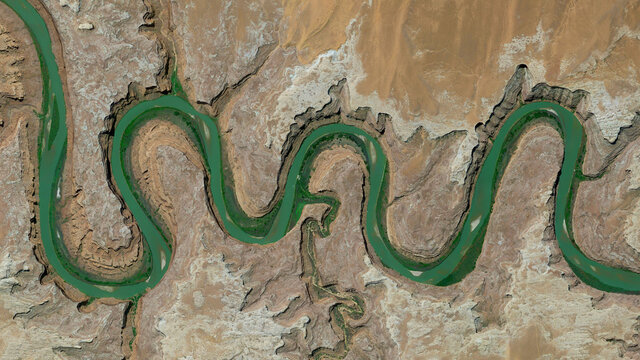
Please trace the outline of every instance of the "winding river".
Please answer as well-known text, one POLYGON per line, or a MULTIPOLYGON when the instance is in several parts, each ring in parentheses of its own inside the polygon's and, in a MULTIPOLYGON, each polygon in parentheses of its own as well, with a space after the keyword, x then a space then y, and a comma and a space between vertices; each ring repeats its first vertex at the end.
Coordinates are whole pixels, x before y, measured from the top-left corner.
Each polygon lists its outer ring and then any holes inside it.
POLYGON ((47 260, 62 279, 90 297, 134 298, 142 294, 161 280, 170 263, 172 254, 170 238, 160 221, 146 203, 130 173, 128 153, 131 142, 141 124, 158 114, 171 113, 173 118, 186 132, 202 156, 208 175, 209 192, 224 230, 233 238, 247 243, 264 244, 276 242, 291 230, 299 219, 305 204, 322 202, 332 206, 325 219, 326 230, 335 216, 340 202, 331 198, 312 194, 307 190, 314 157, 330 144, 345 143, 353 147, 365 160, 369 183, 364 222, 366 237, 383 265, 414 281, 443 286, 458 282, 473 270, 481 250, 501 174, 509 159, 508 150, 524 130, 526 124, 543 119, 553 124, 564 140, 564 157, 556 189, 554 223, 557 241, 565 259, 580 279, 593 287, 611 292, 640 293, 640 274, 624 269, 611 267, 592 260, 585 256, 573 239, 571 221, 573 198, 582 176, 581 170, 586 136, 582 125, 570 110, 551 102, 535 102, 522 105, 510 115, 500 129, 480 170, 471 196, 469 209, 460 231, 446 253, 435 263, 419 263, 403 256, 391 244, 387 235, 385 220, 388 182, 388 160, 376 136, 358 127, 341 123, 321 125, 307 135, 294 157, 288 172, 282 197, 268 214, 260 218, 250 218, 238 206, 229 175, 224 173, 223 157, 217 120, 197 111, 179 92, 140 102, 128 111, 116 125, 110 157, 110 165, 117 187, 143 234, 146 264, 141 272, 119 282, 109 282, 90 276, 74 266, 65 253, 55 209, 60 196, 61 175, 67 150, 66 108, 62 82, 46 23, 27 0, 2 0, 23 20, 34 41, 40 60, 43 83, 43 98, 38 149, 39 216, 42 241, 47 260))

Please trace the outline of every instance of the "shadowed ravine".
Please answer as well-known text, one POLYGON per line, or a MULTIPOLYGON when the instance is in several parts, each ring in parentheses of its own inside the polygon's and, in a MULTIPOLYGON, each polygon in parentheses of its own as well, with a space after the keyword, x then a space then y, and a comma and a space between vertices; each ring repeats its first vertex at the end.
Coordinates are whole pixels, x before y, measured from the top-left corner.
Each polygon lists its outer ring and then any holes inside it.
POLYGON ((326 237, 340 203, 334 198, 310 193, 308 187, 315 157, 329 145, 338 143, 351 146, 365 161, 368 177, 367 196, 363 224, 365 236, 383 265, 414 281, 441 286, 457 283, 473 270, 481 250, 500 178, 509 160, 509 150, 529 123, 536 121, 550 122, 564 139, 564 158, 556 187, 554 225, 557 240, 564 257, 581 280, 598 289, 615 292, 640 293, 640 274, 596 262, 584 255, 573 239, 571 219, 573 200, 579 183, 586 180, 581 171, 585 148, 586 137, 582 124, 572 111, 558 104, 542 101, 521 104, 504 122, 478 172, 464 222, 448 251, 433 263, 421 263, 403 256, 389 242, 385 223, 388 200, 388 160, 375 134, 351 124, 335 123, 319 126, 308 133, 295 153, 288 169, 282 195, 267 214, 258 218, 249 217, 238 204, 233 186, 223 172, 223 157, 217 120, 197 111, 187 100, 175 77, 171 94, 140 102, 129 110, 116 124, 109 161, 115 182, 143 235, 146 264, 140 272, 120 281, 104 281, 77 268, 68 260, 57 221, 55 207, 60 197, 60 185, 67 144, 66 110, 63 87, 46 23, 26 0, 3 1, 24 21, 32 36, 40 59, 43 82, 43 99, 38 150, 39 174, 38 178, 40 233, 47 260, 61 278, 90 297, 134 298, 142 294, 161 280, 171 261, 172 252, 170 239, 154 210, 149 207, 131 174, 127 151, 141 124, 162 114, 172 114, 172 118, 187 134, 201 154, 208 178, 208 192, 216 217, 228 235, 240 241, 255 244, 269 244, 277 241, 287 234, 299 220, 304 206, 313 203, 325 203, 331 206, 319 224, 315 224, 314 232, 326 237))

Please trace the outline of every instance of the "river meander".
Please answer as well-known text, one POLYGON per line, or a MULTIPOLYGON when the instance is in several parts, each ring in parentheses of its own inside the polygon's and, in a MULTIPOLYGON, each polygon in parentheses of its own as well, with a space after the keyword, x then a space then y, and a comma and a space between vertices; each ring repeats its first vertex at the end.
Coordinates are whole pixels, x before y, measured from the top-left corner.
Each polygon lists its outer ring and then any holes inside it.
POLYGON ((129 110, 116 125, 110 157, 111 169, 117 186, 143 235, 147 264, 143 272, 118 282, 109 282, 87 276, 66 257, 55 209, 67 147, 66 108, 62 82, 46 23, 27 0, 1 0, 19 15, 31 33, 40 59, 43 82, 43 99, 38 150, 39 172, 39 210, 41 237, 47 260, 62 279, 90 297, 132 298, 142 294, 161 280, 171 261, 172 252, 170 238, 143 199, 135 181, 129 174, 126 155, 136 128, 155 112, 171 112, 183 120, 182 125, 201 154, 209 177, 209 192, 224 230, 233 238, 247 243, 266 244, 278 241, 297 223, 306 204, 322 202, 331 205, 332 209, 325 220, 325 228, 334 219, 339 204, 338 200, 308 193, 308 183, 312 168, 311 164, 324 145, 339 142, 348 144, 364 157, 368 173, 369 189, 364 217, 365 235, 383 265, 414 281, 443 286, 458 282, 473 269, 480 253, 501 175, 509 159, 508 149, 521 134, 526 124, 543 118, 552 122, 564 140, 564 157, 556 189, 554 223, 556 237, 564 257, 579 278, 593 287, 611 292, 640 293, 640 274, 596 262, 584 255, 573 239, 571 219, 573 199, 582 176, 581 171, 586 137, 582 124, 571 111, 555 103, 537 102, 523 104, 510 115, 500 129, 478 174, 464 223, 448 251, 435 263, 419 263, 400 254, 388 241, 385 220, 388 180, 388 160, 376 136, 358 127, 341 123, 322 125, 308 134, 295 154, 288 172, 282 197, 268 214, 259 218, 251 218, 238 206, 232 186, 223 172, 221 143, 217 120, 197 111, 184 97, 176 93, 141 102, 129 110))

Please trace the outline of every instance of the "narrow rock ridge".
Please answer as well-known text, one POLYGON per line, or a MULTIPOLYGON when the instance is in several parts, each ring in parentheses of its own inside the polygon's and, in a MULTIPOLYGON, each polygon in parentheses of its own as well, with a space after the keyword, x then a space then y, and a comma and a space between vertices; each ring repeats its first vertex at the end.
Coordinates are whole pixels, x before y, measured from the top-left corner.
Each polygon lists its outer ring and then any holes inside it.
MULTIPOLYGON (((640 121, 640 114, 636 114, 632 121, 632 125, 621 129, 618 139, 612 144, 604 139, 599 132, 592 113, 587 111, 590 103, 589 93, 583 90, 572 91, 568 89, 541 83, 531 87, 529 71, 526 65, 520 64, 506 86, 503 98, 494 108, 487 121, 476 125, 476 132, 478 136, 478 145, 473 149, 470 163, 465 180, 465 210, 460 218, 458 226, 449 241, 451 241, 460 230, 467 212, 470 198, 476 178, 484 159, 491 147, 489 139, 494 139, 502 125, 509 115, 523 103, 538 101, 548 101, 557 103, 575 112, 578 117, 584 125, 587 136, 590 141, 587 146, 585 165, 583 167, 586 176, 591 177, 601 176, 615 160, 628 144, 637 139, 640 134, 640 126, 633 126, 640 121), (595 164, 589 166, 590 162, 595 164)), ((410 254, 404 254, 416 258, 410 254)))
MULTIPOLYGON (((38 119, 26 117, 19 130, 21 152, 23 153, 23 174, 24 182, 27 186, 27 198, 30 204, 31 215, 29 236, 34 248, 33 252, 36 258, 44 267, 39 281, 43 284, 55 283, 66 297, 78 303, 78 309, 83 312, 93 311, 100 304, 115 304, 122 301, 111 299, 91 299, 61 279, 47 261, 40 238, 40 231, 38 203, 37 137, 39 132, 38 119)), ((94 254, 103 254, 95 259, 87 257, 81 263, 93 269, 96 274, 117 280, 121 278, 141 264, 138 260, 142 254, 141 239, 133 218, 110 180, 109 184, 112 191, 121 201, 122 207, 121 212, 134 237, 126 248, 104 249, 89 241, 90 251, 83 246, 83 241, 79 241, 77 249, 94 254)), ((157 76, 158 86, 146 89, 136 84, 130 84, 129 91, 125 97, 112 105, 111 114, 105 118, 106 128, 112 130, 118 115, 144 97, 158 96, 168 91, 171 85, 168 68, 174 65, 171 58, 165 54, 165 66, 157 76)), ((87 227, 86 218, 82 216, 84 209, 76 200, 82 196, 82 190, 78 190, 72 181, 62 181, 66 196, 71 199, 66 210, 73 208, 73 214, 76 220, 62 225, 69 227, 66 232, 72 236, 83 238, 91 235, 91 230, 87 227)), ((61 74, 65 96, 69 97, 61 41, 56 27, 48 10, 39 2, 32 3, 47 23, 51 35, 54 53, 60 64, 61 74)), ((150 13, 144 16, 147 24, 139 29, 152 38, 156 36, 152 8, 148 6, 150 13)), ((109 130, 99 135, 107 177, 110 178, 107 147, 109 130)), ((72 159, 67 159, 67 170, 72 167, 72 159)), ((7 124, 3 122, 0 127, 0 135, 3 128, 8 129, 7 124)), ((6 49, 17 49, 17 48, 13 42, 6 49)), ((69 136, 73 136, 73 127, 69 126, 69 136)), ((34 106, 32 111, 39 111, 39 104, 34 106)), ((22 102, 20 98, 12 99, 11 101, 22 102)), ((71 121, 70 114, 67 123, 71 121)), ((4 53, 0 49, 0 56, 4 53)), ((71 106, 67 100, 67 107, 71 106)), ((126 346, 122 350, 130 348, 126 346)))
MULTIPOLYGON (((380 113, 376 118, 370 108, 362 106, 352 111, 349 105, 349 94, 347 79, 342 79, 328 90, 331 100, 320 109, 309 108, 303 113, 296 116, 282 148, 280 169, 278 173, 277 188, 265 212, 269 212, 281 197, 293 156, 308 133, 318 127, 329 123, 340 122, 350 123, 364 128, 371 133, 384 134, 387 126, 392 126, 389 114, 380 113)), ((478 133, 479 143, 473 150, 471 163, 467 172, 465 183, 464 210, 460 215, 456 229, 447 243, 450 243, 458 232, 468 208, 469 201, 476 175, 488 150, 489 137, 494 137, 508 114, 520 104, 530 88, 527 66, 521 65, 517 69, 505 88, 505 93, 501 102, 495 108, 487 123, 478 125, 476 129, 478 133)), ((404 254, 408 256, 420 259, 416 254, 404 254)), ((215 207, 210 203, 210 208, 215 212, 215 207)), ((425 130, 418 128, 417 132, 425 130)), ((575 104, 569 103, 575 108, 575 104)))
POLYGON ((21 80, 22 74, 19 66, 24 60, 24 55, 19 47, 18 42, 14 39, 6 28, 0 25, 0 64, 3 71, 0 75, 0 100, 10 99, 13 100, 23 100, 25 95, 24 87, 21 80))
MULTIPOLYGON (((470 164, 465 179, 463 205, 464 209, 461 213, 455 230, 447 241, 448 246, 461 227, 467 211, 475 179, 490 145, 489 139, 494 138, 504 121, 512 111, 522 103, 543 100, 556 102, 576 112, 583 119, 591 116, 586 110, 588 106, 588 94, 581 90, 573 91, 540 83, 531 89, 527 67, 520 64, 506 86, 503 98, 494 108, 487 122, 476 126, 479 142, 472 152, 470 164)), ((321 125, 337 122, 351 123, 358 125, 379 136, 384 134, 387 126, 391 126, 389 115, 382 113, 375 117, 370 108, 362 107, 352 110, 349 106, 349 92, 346 79, 342 79, 328 90, 331 100, 320 109, 309 108, 303 113, 296 116, 284 143, 281 155, 281 165, 278 173, 277 188, 265 213, 273 208, 282 195, 288 172, 294 155, 307 134, 321 125)), ((113 105, 112 114, 105 120, 110 130, 101 135, 105 168, 111 189, 117 194, 109 168, 108 154, 110 150, 112 133, 118 119, 130 108, 144 99, 155 98, 168 90, 158 88, 144 89, 135 84, 131 84, 126 98, 113 105)), ((619 138, 606 155, 607 161, 601 169, 605 169, 631 140, 637 137, 638 132, 634 126, 622 130, 619 138)), ((210 109, 222 109, 226 102, 251 74, 238 83, 228 87, 206 107, 210 109)), ((140 234, 122 199, 122 212, 136 237, 136 241, 141 241, 140 234)), ((208 194, 209 207, 217 219, 219 218, 210 194, 208 194)), ((420 260, 425 259, 419 254, 404 251, 405 255, 420 260)), ((205 173, 205 180, 208 185, 210 180, 205 173)), ((174 61, 169 58, 165 63, 170 64, 174 61)), ((446 251, 447 245, 442 248, 446 251)))
POLYGON ((540 83, 533 88, 525 99, 526 102, 543 100, 555 102, 573 111, 578 115, 584 126, 587 137, 587 149, 585 161, 583 168, 584 174, 589 177, 599 177, 604 173, 617 157, 626 147, 630 143, 637 139, 640 134, 640 113, 637 113, 631 120, 631 124, 621 128, 617 138, 613 143, 605 140, 595 120, 594 114, 588 110, 591 102, 589 93, 583 90, 578 90, 572 91, 568 89, 555 86, 551 86, 545 83, 540 83))
MULTIPOLYGON (((39 281, 43 284, 55 283, 66 297, 73 301, 79 301, 86 300, 86 296, 62 280, 47 261, 40 236, 39 204, 38 164, 38 155, 37 141, 40 130, 40 122, 38 118, 29 118, 23 125, 19 135, 22 140, 20 144, 23 155, 23 180, 27 186, 27 199, 30 205, 30 228, 29 237, 32 244, 35 257, 43 266, 43 270, 39 281)), ((64 60, 60 37, 51 15, 44 5, 38 1, 32 3, 47 25, 52 41, 53 52, 57 59, 64 60)), ((66 84, 66 73, 61 70, 60 75, 62 80, 65 97, 68 97, 68 88, 66 84)), ((40 104, 36 104, 33 110, 40 111, 40 104)), ((38 71, 40 70, 38 59, 38 71)))
MULTIPOLYGON (((366 343, 370 350, 390 345, 401 347, 410 343, 396 341, 390 333, 397 330, 387 326, 387 321, 394 321, 394 314, 407 313, 410 307, 397 307, 395 312, 381 311, 371 294, 344 285, 341 276, 339 282, 316 269, 316 259, 324 253, 315 248, 323 232, 319 216, 303 216, 297 228, 290 232, 300 236, 299 248, 287 254, 296 256, 299 249, 301 268, 300 279, 293 278, 292 284, 299 280, 307 293, 288 300, 289 304, 267 320, 288 325, 300 319, 305 310, 311 313, 308 324, 280 334, 284 343, 274 350, 277 356, 309 358, 366 358, 349 349, 359 349, 354 338, 370 330, 374 335, 376 343, 366 343), (378 328, 368 322, 379 317, 385 326, 378 328), (316 328, 328 329, 326 338, 316 328)), ((65 211, 72 214, 70 222, 61 225, 63 233, 70 237, 64 241, 80 258, 79 264, 90 272, 116 280, 125 277, 142 264, 143 239, 136 222, 115 185, 109 157, 113 144, 113 134, 117 123, 128 110, 143 101, 156 98, 172 91, 172 74, 184 66, 177 54, 171 19, 172 0, 142 0, 148 11, 139 30, 155 42, 163 64, 155 76, 156 86, 146 87, 137 83, 129 83, 127 94, 111 105, 109 114, 104 120, 106 130, 98 135, 107 186, 120 202, 120 213, 132 235, 132 240, 127 244, 111 248, 103 247, 91 240, 92 230, 89 226, 81 199, 85 195, 83 189, 77 189, 72 176, 63 186, 63 193, 69 200, 65 211)), ((524 103, 544 100, 554 102, 573 110, 583 124, 587 134, 586 153, 582 171, 587 179, 596 180, 613 171, 634 146, 627 146, 640 137, 640 112, 634 116, 629 126, 622 127, 615 141, 607 141, 590 110, 590 94, 582 90, 571 90, 542 83, 533 86, 526 65, 519 65, 506 85, 502 99, 493 109, 490 116, 475 126, 478 144, 464 153, 470 155, 461 184, 464 194, 452 219, 457 223, 454 230, 438 244, 439 254, 427 253, 424 249, 412 250, 410 246, 397 248, 407 257, 420 261, 431 261, 444 254, 463 225, 479 171, 502 125, 511 113, 524 103)), ((370 107, 351 108, 348 80, 344 78, 329 88, 330 101, 319 108, 310 108, 294 117, 281 150, 277 174, 276 187, 266 207, 258 210, 264 213, 270 211, 282 196, 293 158, 309 133, 322 125, 339 122, 358 126, 379 138, 386 153, 398 150, 389 148, 388 139, 392 138, 404 144, 419 144, 419 139, 427 134, 425 127, 418 127, 406 141, 397 138, 391 116, 384 113, 375 114, 370 107)), ((35 256, 44 267, 40 280, 42 284, 55 283, 69 299, 78 302, 77 309, 82 313, 95 311, 102 304, 115 304, 120 302, 112 299, 90 299, 58 277, 46 260, 40 239, 38 212, 38 187, 37 136, 39 132, 37 118, 8 124, 0 115, 0 149, 4 135, 11 128, 18 132, 23 161, 23 177, 32 213, 30 235, 35 256)), ((146 153, 133 154, 137 161, 134 176, 144 187, 152 189, 147 195, 158 205, 160 216, 167 221, 170 238, 174 241, 177 226, 172 214, 174 206, 163 193, 156 166, 144 166, 151 155, 158 153, 158 143, 171 147, 182 153, 203 172, 208 209, 220 225, 219 216, 209 191, 211 179, 199 165, 200 160, 185 136, 170 137, 175 128, 150 130, 146 138, 136 138, 142 144, 132 145, 132 151, 147 150, 146 153)), ((407 297, 415 300, 420 307, 426 308, 432 299, 443 298, 445 291, 457 292, 460 288, 439 289, 429 288, 409 281, 383 266, 366 240, 363 222, 369 190, 366 171, 357 174, 363 181, 361 203, 359 197, 352 202, 360 205, 360 224, 364 241, 350 233, 341 232, 352 243, 364 244, 365 262, 369 266, 369 257, 375 265, 372 270, 379 270, 391 279, 373 280, 365 285, 369 290, 380 287, 380 291, 389 284, 407 289, 420 289, 407 297)), ((476 293, 467 292, 476 304, 466 315, 472 314, 476 333, 482 332, 500 336, 491 325, 494 320, 491 316, 505 311, 505 304, 510 301, 509 287, 512 279, 498 278, 483 281, 476 293), (506 293, 506 298, 497 301, 490 296, 501 296, 506 293)), ((251 70, 234 83, 225 85, 210 101, 193 103, 197 110, 212 116, 218 116, 233 106, 234 98, 243 96, 240 90, 260 71, 278 44, 261 45, 250 66, 251 70)), ((253 273, 254 267, 245 273, 238 272, 244 286, 251 286, 240 309, 240 314, 249 312, 281 294, 290 295, 289 289, 266 290, 267 282, 274 288, 283 283, 275 281, 281 274, 277 272, 259 275, 253 273)), ((137 298, 125 304, 118 304, 118 315, 115 320, 116 330, 121 325, 119 344, 122 353, 102 355, 132 358, 136 348, 136 329, 140 330, 137 298)), ((574 292, 585 291, 599 295, 597 291, 585 288, 562 261, 562 254, 556 244, 553 223, 553 215, 557 177, 550 196, 542 210, 549 214, 542 241, 551 243, 548 265, 561 263, 562 276, 574 280, 568 287, 574 292)), ((636 357, 640 351, 636 335, 630 340, 621 335, 623 326, 614 326, 613 336, 601 337, 596 332, 593 339, 613 344, 619 348, 619 357, 636 357)), ((392 189, 388 212, 392 211, 391 206, 401 202, 421 189, 428 188, 425 183, 433 164, 427 164, 413 183, 406 187, 398 186, 392 189)), ((101 349, 98 338, 87 338, 75 346, 57 346, 52 349, 60 357, 82 357, 87 350, 96 353, 101 349)), ((2 101, 22 102, 25 91, 17 86, 14 78, 9 80, 11 93, 3 93, 2 76, 0 72, 0 110, 4 110, 2 101)), ((52 31, 57 56, 63 61, 57 32, 51 17, 39 2, 38 8, 52 31)), ((452 146, 466 132, 454 131, 433 140, 436 146, 452 146)), ((238 265, 237 258, 250 257, 252 250, 238 242, 235 262, 223 256, 221 262, 231 268, 238 265)), ((47 311, 49 304, 47 300, 42 304, 16 314, 15 318, 27 321, 35 314, 47 311)), ((611 295, 592 296, 592 307, 605 306, 611 295)), ((433 334, 420 334, 418 330, 411 328, 404 335, 415 338, 421 336, 438 340, 433 334)), ((59 0, 78 13, 80 0, 59 0)), ((389 231, 393 246, 402 242, 403 235, 389 231)), ((456 294, 448 305, 449 309, 460 307, 460 301, 456 294)), ((194 91, 185 80, 185 92, 190 99, 195 99, 194 91)), ((223 160, 228 164, 232 158, 227 151, 223 140, 223 160)), ((168 338, 172 335, 144 324, 146 328, 168 338)), ((2 42, 4 34, 0 27, 0 65, 4 52, 2 42)), ((164 280, 164 285, 179 286, 170 278, 164 280)), ((446 306, 442 309, 434 308, 428 316, 439 315, 436 310, 447 311, 446 306)), ((391 169, 391 186, 399 175, 391 169)), ((492 254, 490 264, 503 265, 492 254)), ((235 240, 225 238, 223 233, 219 238, 232 244, 235 240)), ((114 340, 109 340, 118 347, 118 331, 114 340)), ((338 197, 330 190, 324 190, 324 194, 338 197)), ((357 211, 348 213, 357 221, 357 211)), ((615 263, 609 254, 605 253, 606 260, 615 263)), ((162 295, 162 287, 158 287, 155 295, 162 295)), ((477 341, 481 346, 494 345, 485 340, 485 344, 477 341)), ((265 253, 282 251, 266 248, 265 253)), ((346 267, 341 270, 347 275, 345 270, 352 271, 353 267, 346 267)), ((271 311, 278 306, 265 305, 271 311)), ((9 45, 6 52, 17 49, 9 45)), ((73 128, 69 127, 69 136, 73 136, 73 128)), ((640 316, 635 326, 640 329, 640 316)), ((379 358, 388 358, 387 353, 383 353, 379 358)), ((416 354, 424 350, 417 346, 416 354)), ((163 312, 154 311, 152 317, 163 312)), ((102 29, 99 24, 94 33, 102 29)), ((389 156, 390 163, 397 161, 389 156)), ((167 320, 164 314, 159 321, 167 320)), ((357 170, 357 165, 347 171, 357 170)), ((517 335, 508 332, 508 337, 517 335)), ((354 270, 357 276, 363 275, 354 270)))
MULTIPOLYGON (((107 265, 102 262, 87 270, 102 274, 110 266, 117 268, 131 267, 141 256, 141 235, 133 218, 116 187, 110 169, 109 157, 115 125, 127 111, 141 101, 155 98, 171 90, 170 72, 176 65, 173 45, 163 31, 165 25, 155 17, 154 5, 162 1, 147 0, 148 14, 145 18, 146 24, 140 29, 158 42, 163 60, 163 67, 156 76, 158 86, 148 88, 132 83, 126 96, 111 106, 110 115, 105 119, 106 131, 100 134, 100 142, 105 173, 110 190, 116 195, 121 204, 121 213, 133 236, 132 247, 115 249, 114 253, 105 256, 120 256, 120 250, 128 250, 132 257, 107 265)), ((480 123, 476 126, 479 143, 472 151, 471 160, 465 178, 464 208, 451 240, 459 230, 466 213, 477 174, 490 147, 490 139, 494 138, 508 115, 523 102, 542 100, 553 101, 573 110, 586 122, 593 116, 586 112, 588 105, 588 94, 582 90, 572 91, 567 89, 540 84, 530 89, 527 67, 521 64, 508 82, 502 99, 484 124, 480 123)), ((308 133, 318 127, 329 123, 340 122, 355 124, 378 136, 384 135, 388 125, 392 127, 389 114, 380 113, 376 118, 370 108, 362 107, 352 110, 349 105, 349 91, 346 78, 342 80, 328 90, 331 100, 319 110, 312 108, 296 116, 284 143, 281 155, 281 163, 277 181, 278 186, 266 211, 271 210, 282 194, 287 174, 294 156, 308 133)), ((602 159, 591 176, 602 174, 628 144, 637 138, 640 133, 637 126, 630 126, 621 131, 617 141, 612 144, 594 142, 592 146, 597 148, 602 159)), ((201 108, 212 114, 219 114, 230 99, 247 80, 258 72, 272 48, 267 46, 260 49, 257 57, 255 70, 241 79, 238 83, 228 86, 208 104, 200 104, 201 108)), ((53 279, 68 297, 76 301, 83 301, 79 307, 87 312, 92 309, 85 296, 63 283, 57 276, 53 279)), ((333 294, 348 303, 334 308, 341 317, 345 317, 345 312, 358 315, 350 317, 354 321, 363 316, 365 308, 353 308, 354 300, 344 300, 345 295, 333 294)), ((132 328, 136 321, 126 317, 123 326, 123 339, 131 340, 133 336, 132 328)), ((353 330, 346 330, 342 338, 344 342, 330 352, 341 352, 348 342, 348 332, 353 330)), ((38 237, 37 215, 34 215, 32 237, 38 237)), ((36 249, 37 258, 46 265, 41 247, 36 249)), ((49 281, 53 272, 48 268, 43 277, 43 282, 49 281)), ((319 280, 312 280, 310 286, 325 289, 319 280)), ((372 250, 367 247, 370 256, 380 265, 372 250)), ((209 205, 217 219, 215 211, 209 194, 209 205)), ((640 121, 640 116, 635 116, 633 123, 640 121)), ((395 279, 400 277, 388 271, 395 279)), ((123 341, 123 350, 129 346, 123 341)), ((85 237, 87 232, 81 232, 80 236, 85 237)), ((36 192, 32 194, 35 205, 36 192)), ((114 300, 99 300, 108 303, 114 300)), ((34 174, 31 181, 37 178, 34 174)), ((131 317, 135 318, 134 311, 131 317)))
MULTIPOLYGON (((111 105, 110 115, 105 119, 106 131, 99 135, 106 178, 109 188, 117 197, 121 204, 121 213, 133 236, 132 244, 125 248, 115 249, 114 253, 121 255, 119 250, 128 250, 129 255, 121 261, 107 265, 103 263, 96 264, 96 270, 103 271, 109 266, 121 268, 131 267, 141 254, 141 235, 131 214, 114 184, 113 178, 110 172, 109 153, 111 149, 113 131, 118 120, 131 107, 143 100, 153 98, 168 92, 171 86, 171 71, 176 67, 175 46, 171 38, 171 28, 161 19, 168 18, 169 4, 162 0, 144 0, 148 11, 144 17, 145 23, 139 29, 157 42, 163 65, 156 77, 158 86, 150 88, 144 88, 137 84, 130 84, 126 97, 111 105), (155 10, 163 8, 161 16, 155 10)), ((469 199, 477 173, 487 152, 488 139, 494 137, 506 116, 522 101, 552 100, 583 114, 588 106, 586 102, 587 92, 570 90, 539 84, 529 91, 529 78, 526 66, 520 64, 506 86, 504 95, 500 103, 495 106, 487 122, 476 126, 479 142, 472 152, 471 159, 465 179, 464 211, 459 218, 455 233, 461 226, 468 207, 469 199)), ((277 188, 265 212, 270 211, 281 196, 292 157, 307 133, 321 124, 338 121, 354 121, 362 123, 371 131, 383 134, 390 119, 389 115, 382 113, 375 117, 371 109, 362 107, 352 111, 349 106, 349 93, 345 78, 328 90, 332 100, 319 110, 311 108, 296 116, 283 146, 280 169, 278 173, 277 188)), ((229 100, 247 80, 258 72, 274 46, 268 45, 260 48, 254 62, 254 69, 235 84, 226 86, 210 103, 201 105, 214 115, 221 112, 229 100)), ((597 171, 602 172, 632 139, 636 138, 639 132, 634 126, 622 130, 617 142, 607 145, 604 163, 597 171)), ((87 236, 87 231, 81 231, 81 237, 87 236)), ((83 248, 81 240, 78 249, 83 248)))

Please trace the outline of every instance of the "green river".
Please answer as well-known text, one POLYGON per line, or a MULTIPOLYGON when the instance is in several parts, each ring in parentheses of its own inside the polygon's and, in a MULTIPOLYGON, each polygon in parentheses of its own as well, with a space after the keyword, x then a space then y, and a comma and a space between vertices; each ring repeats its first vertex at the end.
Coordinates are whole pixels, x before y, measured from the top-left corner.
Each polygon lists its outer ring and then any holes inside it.
POLYGON ((308 193, 308 183, 315 156, 329 145, 337 143, 349 144, 364 158, 368 172, 369 185, 364 223, 366 237, 383 265, 414 281, 443 286, 456 283, 473 270, 482 247, 500 177, 509 159, 508 151, 529 123, 543 119, 553 124, 564 140, 564 157, 556 191, 554 223, 557 240, 564 257, 581 280, 596 288, 611 292, 640 293, 640 274, 595 262, 583 254, 573 239, 571 221, 573 198, 579 183, 583 177, 581 172, 586 136, 581 124, 571 111, 555 103, 536 102, 523 105, 513 112, 502 126, 479 172, 464 223, 448 251, 435 263, 419 263, 403 256, 389 242, 386 229, 385 216, 388 199, 388 160, 376 137, 358 127, 340 123, 319 126, 305 138, 290 167, 282 197, 268 214, 260 218, 250 218, 239 207, 224 166, 217 120, 199 112, 182 96, 176 93, 141 102, 128 111, 116 125, 110 157, 112 172, 117 186, 143 234, 146 263, 139 273, 115 283, 102 280, 79 269, 69 260, 61 238, 56 206, 60 199, 61 174, 67 150, 67 114, 62 82, 46 23, 27 0, 1 0, 20 16, 31 33, 40 60, 43 83, 43 98, 38 149, 39 173, 39 210, 41 237, 47 260, 62 279, 90 297, 134 298, 142 294, 161 280, 171 261, 172 251, 170 238, 154 211, 150 209, 130 173, 128 148, 141 123, 161 114, 170 114, 170 118, 184 129, 200 152, 209 175, 209 191, 225 231, 234 238, 247 243, 266 244, 278 241, 293 228, 306 204, 322 202, 332 206, 324 221, 326 230, 335 216, 340 202, 332 198, 308 193))

